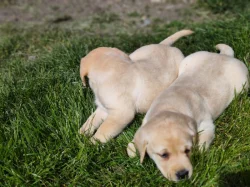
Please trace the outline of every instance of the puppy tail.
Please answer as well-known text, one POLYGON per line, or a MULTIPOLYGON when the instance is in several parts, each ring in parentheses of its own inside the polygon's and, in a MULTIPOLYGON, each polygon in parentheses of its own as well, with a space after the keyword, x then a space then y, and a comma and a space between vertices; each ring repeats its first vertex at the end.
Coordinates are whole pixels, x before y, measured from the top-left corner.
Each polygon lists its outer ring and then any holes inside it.
POLYGON ((194 33, 192 30, 183 30, 179 31, 172 35, 167 38, 161 42, 159 43, 162 44, 167 45, 169 46, 176 42, 179 38, 190 35, 194 33))
POLYGON ((233 49, 229 46, 225 44, 218 44, 214 47, 221 52, 219 53, 222 54, 229 56, 234 57, 234 53, 233 49))
POLYGON ((81 76, 83 86, 86 87, 86 83, 85 76, 89 75, 88 74, 88 66, 87 62, 86 57, 85 57, 81 59, 80 66, 80 78, 81 76))

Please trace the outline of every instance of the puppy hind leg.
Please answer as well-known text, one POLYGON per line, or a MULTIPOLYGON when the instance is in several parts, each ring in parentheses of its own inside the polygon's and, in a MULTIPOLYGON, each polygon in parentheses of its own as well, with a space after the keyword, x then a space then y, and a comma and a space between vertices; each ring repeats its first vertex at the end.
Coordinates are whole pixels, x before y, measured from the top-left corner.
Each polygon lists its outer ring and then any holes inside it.
POLYGON ((95 142, 95 140, 99 140, 100 142, 105 143, 112 138, 116 136, 131 122, 134 117, 135 113, 133 110, 129 109, 126 110, 109 112, 109 114, 105 121, 104 121, 95 134, 92 138, 91 140, 94 144, 95 142))
POLYGON ((92 135, 94 132, 107 117, 108 113, 99 107, 95 110, 96 111, 92 113, 87 120, 80 129, 80 134, 85 134, 92 135))
POLYGON ((206 120, 202 121, 198 129, 199 135, 199 149, 202 150, 204 149, 207 150, 212 142, 215 136, 214 131, 215 131, 215 127, 212 120, 210 119, 208 120, 206 120))

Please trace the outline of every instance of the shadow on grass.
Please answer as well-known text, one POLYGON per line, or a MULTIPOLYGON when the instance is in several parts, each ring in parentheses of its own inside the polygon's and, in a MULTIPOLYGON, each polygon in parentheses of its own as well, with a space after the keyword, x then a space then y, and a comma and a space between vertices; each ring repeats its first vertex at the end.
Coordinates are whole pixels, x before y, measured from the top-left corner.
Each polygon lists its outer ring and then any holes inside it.
POLYGON ((246 187, 250 186, 250 170, 244 170, 246 171, 242 171, 235 173, 226 173, 226 174, 221 176, 220 185, 218 186, 223 187, 246 187))

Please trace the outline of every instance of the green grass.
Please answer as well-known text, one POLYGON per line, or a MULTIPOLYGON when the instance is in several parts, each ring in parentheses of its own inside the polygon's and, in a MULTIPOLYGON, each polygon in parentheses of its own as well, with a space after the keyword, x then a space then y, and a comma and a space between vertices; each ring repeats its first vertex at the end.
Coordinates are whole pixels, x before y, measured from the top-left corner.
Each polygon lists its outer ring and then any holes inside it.
POLYGON ((87 137, 79 135, 78 130, 83 123, 95 108, 93 101, 93 94, 90 88, 83 88, 79 75, 79 60, 91 50, 99 46, 110 46, 117 47, 128 53, 143 45, 159 42, 167 36, 182 28, 190 28, 194 30, 195 34, 179 41, 175 45, 181 49, 185 55, 201 50, 215 51, 214 46, 219 43, 226 43, 234 48, 236 56, 249 66, 250 56, 250 45, 249 41, 250 35, 250 14, 244 14, 231 21, 208 22, 203 24, 184 24, 177 22, 156 28, 153 33, 145 34, 105 36, 85 35, 84 32, 59 30, 51 28, 38 28, 26 30, 9 26, 2 27, 1 31, 2 37, 0 41, 0 125, 0 186, 7 186, 209 186, 250 186, 250 167, 249 163, 250 157, 250 101, 249 92, 237 97, 215 123, 217 127, 215 140, 209 151, 203 154, 194 149, 192 160, 194 168, 194 173, 191 179, 177 183, 171 182, 164 178, 151 160, 147 157, 142 166, 139 162, 139 157, 129 159, 126 153, 126 145, 132 138, 136 130, 140 125, 143 115, 138 115, 131 125, 123 131, 121 135, 104 145, 92 145, 87 137), (35 59, 29 57, 35 55, 35 59))
POLYGON ((209 9, 214 13, 223 13, 227 12, 234 13, 242 13, 242 11, 248 10, 250 5, 250 2, 246 0, 198 0, 198 4, 201 6, 203 6, 209 9))

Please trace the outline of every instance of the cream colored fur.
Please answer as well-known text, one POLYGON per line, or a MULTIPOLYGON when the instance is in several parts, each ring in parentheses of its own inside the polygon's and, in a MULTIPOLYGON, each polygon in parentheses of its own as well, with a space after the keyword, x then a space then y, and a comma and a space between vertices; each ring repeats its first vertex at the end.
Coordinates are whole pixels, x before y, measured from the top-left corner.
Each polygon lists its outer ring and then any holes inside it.
POLYGON ((220 50, 220 54, 207 52, 197 52, 188 56, 181 62, 179 76, 170 87, 166 89, 155 99, 145 117, 142 125, 138 130, 135 135, 133 142, 129 144, 127 150, 130 157, 135 156, 135 149, 134 144, 139 151, 142 163, 146 151, 154 161, 164 176, 170 180, 177 181, 182 177, 177 176, 179 171, 187 171, 185 177, 191 177, 193 170, 189 158, 189 150, 191 150, 193 137, 198 133, 198 142, 201 149, 209 147, 214 138, 214 132, 215 128, 213 122, 221 114, 234 98, 234 96, 242 91, 244 86, 248 89, 248 70, 244 64, 233 56, 234 53, 231 47, 224 44, 220 44, 215 47, 220 50), (167 159, 161 157, 163 151, 169 155, 167 159))
POLYGON ((88 76, 90 85, 95 95, 95 101, 97 106, 96 110, 83 125, 80 130, 80 133, 85 134, 87 133, 92 135, 97 128, 97 130, 92 139, 92 141, 98 140, 104 143, 113 137, 117 136, 132 120, 136 112, 144 113, 148 110, 153 100, 163 89, 168 87, 178 76, 179 66, 184 57, 182 53, 179 49, 169 46, 175 41, 184 36, 192 34, 192 31, 188 30, 183 30, 178 32, 166 39, 160 44, 153 44, 146 46, 140 48, 128 56, 128 55, 118 49, 114 48, 100 47, 90 52, 86 57, 82 58, 80 68, 80 74, 84 85, 85 83, 85 76, 88 76))

